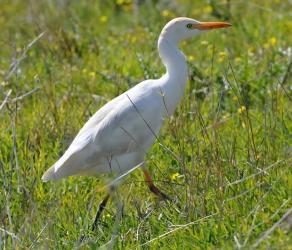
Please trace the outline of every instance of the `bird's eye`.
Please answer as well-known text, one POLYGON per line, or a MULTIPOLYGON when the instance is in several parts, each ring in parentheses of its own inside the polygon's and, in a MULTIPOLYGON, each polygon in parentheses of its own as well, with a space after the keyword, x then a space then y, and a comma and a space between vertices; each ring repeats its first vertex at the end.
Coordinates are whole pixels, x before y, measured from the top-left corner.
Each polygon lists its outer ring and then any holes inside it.
POLYGON ((189 29, 193 28, 192 27, 192 24, 190 23, 185 26, 189 29))

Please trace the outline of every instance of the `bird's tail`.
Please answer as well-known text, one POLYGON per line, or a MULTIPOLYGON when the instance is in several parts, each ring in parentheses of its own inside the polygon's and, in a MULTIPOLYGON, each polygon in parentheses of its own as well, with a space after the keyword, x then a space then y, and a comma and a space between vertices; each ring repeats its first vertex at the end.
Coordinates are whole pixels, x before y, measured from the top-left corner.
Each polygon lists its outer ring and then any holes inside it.
POLYGON ((50 180, 54 180, 58 178, 57 177, 55 171, 55 167, 54 165, 48 169, 43 175, 41 179, 42 179, 43 182, 46 182, 50 180))

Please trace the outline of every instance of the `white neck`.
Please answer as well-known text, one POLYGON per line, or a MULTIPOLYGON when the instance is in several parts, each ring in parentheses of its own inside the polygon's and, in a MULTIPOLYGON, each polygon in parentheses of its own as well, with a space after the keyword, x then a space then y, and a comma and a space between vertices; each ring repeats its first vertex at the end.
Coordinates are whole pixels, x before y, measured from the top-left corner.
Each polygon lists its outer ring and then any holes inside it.
POLYGON ((159 38, 158 43, 158 48, 161 59, 166 68, 166 74, 162 77, 166 80, 163 89, 165 95, 169 113, 172 114, 184 93, 188 75, 187 68, 186 58, 184 54, 178 49, 178 41, 173 40, 166 36, 162 33, 159 38))
POLYGON ((158 46, 159 54, 163 63, 165 66, 167 71, 166 73, 171 77, 177 78, 184 79, 186 80, 187 76, 187 71, 186 58, 184 54, 178 49, 178 42, 168 38, 161 34, 158 41, 158 46))

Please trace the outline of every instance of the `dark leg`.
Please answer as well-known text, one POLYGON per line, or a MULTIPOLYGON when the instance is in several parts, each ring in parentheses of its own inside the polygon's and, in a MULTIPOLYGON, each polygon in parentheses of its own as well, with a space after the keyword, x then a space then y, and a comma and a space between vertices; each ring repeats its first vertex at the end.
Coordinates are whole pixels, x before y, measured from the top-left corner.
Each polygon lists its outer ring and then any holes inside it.
POLYGON ((161 191, 155 186, 151 177, 148 171, 144 169, 143 169, 145 180, 151 192, 152 192, 156 195, 165 200, 171 200, 171 198, 161 191))
MULTIPOLYGON (((91 227, 91 230, 94 231, 96 230, 100 217, 110 197, 110 194, 107 194, 107 195, 102 201, 99 205, 99 207, 97 213, 95 217, 95 219, 91 227)), ((85 234, 82 234, 79 239, 79 244, 81 244, 85 238, 86 237, 85 234)))
POLYGON ((95 231, 96 228, 101 215, 110 197, 110 196, 108 193, 107 195, 102 201, 99 205, 99 207, 96 215, 95 218, 94 222, 91 229, 93 231, 95 231))

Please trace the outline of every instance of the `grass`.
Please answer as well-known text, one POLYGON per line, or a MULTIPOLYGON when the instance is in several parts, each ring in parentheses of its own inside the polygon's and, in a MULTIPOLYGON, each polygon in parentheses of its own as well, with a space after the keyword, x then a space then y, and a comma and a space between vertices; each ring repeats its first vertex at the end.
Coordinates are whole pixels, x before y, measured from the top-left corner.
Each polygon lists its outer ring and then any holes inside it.
POLYGON ((120 222, 114 248, 119 249, 268 249, 292 249, 291 219, 292 195, 292 163, 291 54, 292 29, 291 14, 291 2, 278 0, 259 1, 195 1, 188 0, 166 1, 147 1, 139 6, 127 1, 39 1, 3 0, 0 4, 0 76, 1 103, 0 108, 1 129, 0 146, 0 249, 70 249, 74 247, 82 249, 94 249, 107 243, 115 230, 114 222, 117 211, 115 200, 110 202, 97 231, 92 234, 89 229, 98 205, 104 195, 102 187, 108 180, 108 176, 90 177, 71 177, 58 182, 42 183, 41 177, 45 170, 59 158, 87 119, 106 102, 146 78, 158 78, 164 71, 156 49, 156 43, 160 30, 167 21, 176 16, 187 16, 206 21, 227 20, 234 25, 231 29, 211 32, 182 43, 181 47, 189 59, 189 81, 185 96, 175 114, 166 121, 160 135, 160 143, 156 143, 149 152, 146 159, 156 184, 175 200, 171 203, 160 201, 149 192, 145 184, 140 170, 135 171, 125 179, 117 192, 124 206, 124 214, 120 222), (42 32, 46 33, 28 48, 28 44, 42 32), (83 233, 87 236, 83 244, 79 246, 78 239, 83 233), (13 72, 10 65, 21 59, 13 72))

